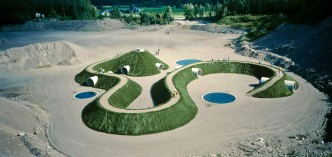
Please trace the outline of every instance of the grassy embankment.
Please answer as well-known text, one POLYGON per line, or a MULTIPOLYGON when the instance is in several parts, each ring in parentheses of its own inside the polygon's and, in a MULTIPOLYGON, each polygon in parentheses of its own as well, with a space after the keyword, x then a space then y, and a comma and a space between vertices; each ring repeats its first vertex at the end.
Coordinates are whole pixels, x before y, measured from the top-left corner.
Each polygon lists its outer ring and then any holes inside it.
POLYGON ((125 109, 141 94, 142 90, 141 86, 135 82, 129 79, 128 80, 128 81, 123 87, 118 90, 111 96, 110 96, 108 100, 109 104, 110 104, 115 107, 125 109))
MULTIPOLYGON (((143 52, 138 52, 132 51, 114 59, 103 62, 93 67, 93 70, 97 71, 101 68, 105 69, 105 71, 112 71, 116 73, 120 73, 120 68, 125 65, 130 65, 130 70, 129 75, 136 76, 148 76, 160 73, 160 71, 156 68, 155 63, 164 63, 164 69, 168 69, 168 65, 163 62, 148 52, 147 51, 143 52)), ((132 101, 134 101, 140 94, 142 90, 141 86, 128 78, 128 82, 121 88, 112 95, 108 100, 111 105, 115 107, 124 109, 128 107, 132 101)), ((111 89, 114 86, 119 82, 119 78, 112 76, 108 76, 101 74, 93 74, 88 72, 84 70, 75 77, 76 82, 81 83, 79 84, 84 84, 89 77, 96 75, 100 78, 99 79, 95 87, 107 90, 111 89)))
MULTIPOLYGON (((189 83, 198 78, 191 72, 191 68, 195 67, 203 69, 204 75, 215 73, 236 73, 250 75, 259 78, 264 76, 266 77, 270 77, 274 76, 274 72, 268 68, 253 64, 243 63, 221 62, 214 62, 210 63, 204 63, 186 68, 177 73, 173 78, 173 82, 181 97, 177 103, 168 108, 158 111, 143 113, 119 113, 103 109, 97 99, 86 106, 83 111, 82 116, 83 122, 89 127, 95 130, 108 133, 128 135, 139 135, 155 133, 171 130, 182 126, 190 122, 195 116, 197 112, 197 108, 187 92, 186 88, 189 83)), ((156 84, 161 88, 155 88, 154 92, 158 92, 158 89, 163 93, 170 93, 163 79, 156 84), (163 83, 164 87, 161 87, 163 83)), ((166 97, 154 102, 164 103, 171 99, 170 94, 166 94, 166 97)), ((161 103, 156 105, 162 105, 161 103)))
POLYGON ((165 82, 165 76, 164 78, 160 80, 153 84, 150 91, 153 102, 155 107, 159 105, 163 104, 169 101, 171 96, 171 94, 167 87, 166 83, 165 82))
POLYGON ((108 133, 128 135, 139 135, 155 133, 161 132, 174 129, 184 125, 191 121, 195 116, 197 112, 197 108, 194 103, 191 99, 185 88, 188 83, 196 78, 191 72, 189 68, 185 70, 175 75, 174 77, 178 81, 174 81, 174 83, 179 90, 179 93, 181 93, 181 99, 175 104, 168 108, 158 111, 143 113, 119 113, 107 110, 106 110, 100 106, 99 101, 94 101, 85 107, 82 113, 82 119, 85 124, 89 127, 95 130, 108 133))
POLYGON ((274 98, 285 97, 289 96, 293 94, 293 91, 289 90, 284 83, 285 80, 291 80, 296 82, 296 90, 299 86, 296 80, 289 76, 290 75, 284 74, 284 76, 270 87, 267 89, 263 91, 257 93, 253 95, 253 97, 262 98, 274 98))
POLYGON ((116 77, 107 76, 102 74, 95 74, 88 72, 85 68, 84 70, 75 76, 75 81, 80 84, 82 85, 86 85, 86 82, 88 78, 94 76, 98 76, 98 81, 95 86, 97 88, 98 88, 102 89, 107 90, 113 87, 117 84, 119 83, 120 79, 116 77))
POLYGON ((120 70, 123 66, 128 65, 130 66, 130 70, 128 74, 130 76, 149 76, 157 74, 161 73, 160 72, 156 67, 155 63, 160 63, 164 64, 164 70, 168 69, 168 65, 152 55, 151 53, 147 51, 141 52, 132 51, 130 52, 125 54, 121 56, 111 60, 103 62, 93 67, 93 70, 97 71, 101 68, 105 69, 105 71, 111 71, 117 74, 120 74, 121 72, 120 70))
POLYGON ((287 21, 287 17, 281 14, 276 14, 278 15, 246 15, 228 16, 224 17, 220 20, 218 22, 219 24, 223 24, 233 26, 231 27, 237 28, 248 29, 248 34, 247 34, 240 40, 244 40, 248 41, 257 39, 271 31, 283 23, 287 21))

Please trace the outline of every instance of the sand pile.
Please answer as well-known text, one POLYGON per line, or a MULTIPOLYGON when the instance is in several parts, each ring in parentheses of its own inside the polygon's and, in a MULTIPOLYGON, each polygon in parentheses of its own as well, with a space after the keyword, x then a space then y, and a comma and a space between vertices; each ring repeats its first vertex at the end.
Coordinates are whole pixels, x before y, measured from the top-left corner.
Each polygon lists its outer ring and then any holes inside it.
POLYGON ((55 20, 51 21, 31 21, 26 23, 22 25, 15 25, 7 26, 2 29, 5 31, 26 31, 47 30, 52 30, 73 31, 98 31, 111 30, 123 28, 126 24, 126 23, 120 20, 112 19, 104 19, 102 20, 82 20, 62 21, 55 20))
POLYGON ((80 62, 76 56, 76 49, 79 49, 74 44, 61 41, 51 42, 31 44, 23 47, 14 48, 8 49, 4 51, 0 51, 0 71, 5 71, 10 72, 21 71, 36 68, 49 67, 55 65, 71 65, 76 64, 80 62))

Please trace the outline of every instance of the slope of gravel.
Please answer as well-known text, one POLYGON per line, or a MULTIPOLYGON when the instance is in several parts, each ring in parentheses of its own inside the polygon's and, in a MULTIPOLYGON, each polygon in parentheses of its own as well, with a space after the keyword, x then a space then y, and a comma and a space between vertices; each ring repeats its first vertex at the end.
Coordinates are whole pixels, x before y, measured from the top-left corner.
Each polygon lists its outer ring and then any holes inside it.
POLYGON ((4 51, 0 51, 0 70, 2 71, 11 72, 22 71, 35 68, 42 68, 49 67, 55 65, 71 65, 76 64, 80 62, 76 56, 75 49, 79 47, 67 42, 61 41, 56 42, 51 42, 31 44, 23 47, 14 48, 8 49, 4 51))
POLYGON ((287 68, 295 72, 311 82, 314 86, 327 94, 331 97, 332 95, 332 74, 330 61, 332 57, 332 17, 323 20, 320 24, 310 26, 306 25, 289 24, 287 23, 278 27, 273 31, 262 37, 250 43, 237 41, 233 44, 228 45, 234 48, 238 54, 264 60, 273 64, 287 68))

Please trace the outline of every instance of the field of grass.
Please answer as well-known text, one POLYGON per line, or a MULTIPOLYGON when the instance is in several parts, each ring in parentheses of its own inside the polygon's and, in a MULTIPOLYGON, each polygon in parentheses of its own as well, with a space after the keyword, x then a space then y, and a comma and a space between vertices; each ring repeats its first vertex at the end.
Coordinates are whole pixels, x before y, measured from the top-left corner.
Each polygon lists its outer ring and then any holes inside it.
POLYGON ((130 76, 149 76, 154 75, 160 73, 160 71, 156 68, 155 63, 160 63, 164 64, 164 70, 168 69, 168 65, 157 58, 149 52, 148 51, 142 52, 131 51, 131 52, 125 54, 121 56, 114 59, 103 62, 93 67, 93 70, 97 71, 101 68, 105 69, 105 71, 111 71, 117 74, 120 74, 121 72, 120 70, 123 66, 128 65, 130 66, 130 70, 128 74, 130 76))
MULTIPOLYGON (((168 6, 165 6, 156 8, 148 7, 144 7, 142 8, 144 12, 156 14, 157 13, 161 14, 166 11, 167 7, 168 6)), ((182 18, 180 17, 184 18, 184 13, 183 9, 179 9, 179 8, 172 7, 172 12, 174 17, 177 18, 182 18)))
POLYGON ((115 107, 125 109, 141 94, 142 88, 140 85, 133 81, 129 79, 128 78, 128 82, 121 88, 114 93, 108 100, 109 104, 110 104, 115 107))
POLYGON ((238 28, 249 29, 249 33, 241 40, 248 40, 248 41, 257 39, 262 36, 266 34, 283 23, 287 21, 287 19, 284 15, 280 14, 276 14, 278 15, 247 15, 229 16, 223 17, 219 22, 218 20, 218 24, 221 24, 230 25, 236 28, 238 28))

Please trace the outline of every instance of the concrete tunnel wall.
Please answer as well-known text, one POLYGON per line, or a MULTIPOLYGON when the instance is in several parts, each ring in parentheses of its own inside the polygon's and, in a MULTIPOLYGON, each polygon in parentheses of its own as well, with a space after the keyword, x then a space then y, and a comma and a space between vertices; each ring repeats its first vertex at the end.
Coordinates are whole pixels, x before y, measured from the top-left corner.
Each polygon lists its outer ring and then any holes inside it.
POLYGON ((296 87, 296 82, 294 81, 289 80, 285 80, 284 83, 289 90, 294 91, 296 87))
POLYGON ((260 80, 259 84, 262 84, 269 80, 271 78, 266 77, 262 77, 260 80))
POLYGON ((160 69, 160 71, 163 70, 164 70, 164 65, 161 63, 157 63, 155 64, 159 71, 160 69))
POLYGON ((98 80, 98 76, 93 76, 88 78, 86 84, 87 82, 87 86, 95 86, 97 84, 98 80))
POLYGON ((192 68, 192 70, 193 74, 197 76, 201 76, 202 74, 202 70, 198 68, 192 68))
POLYGON ((126 65, 122 67, 121 70, 121 74, 128 74, 130 71, 130 66, 128 65, 126 65))

